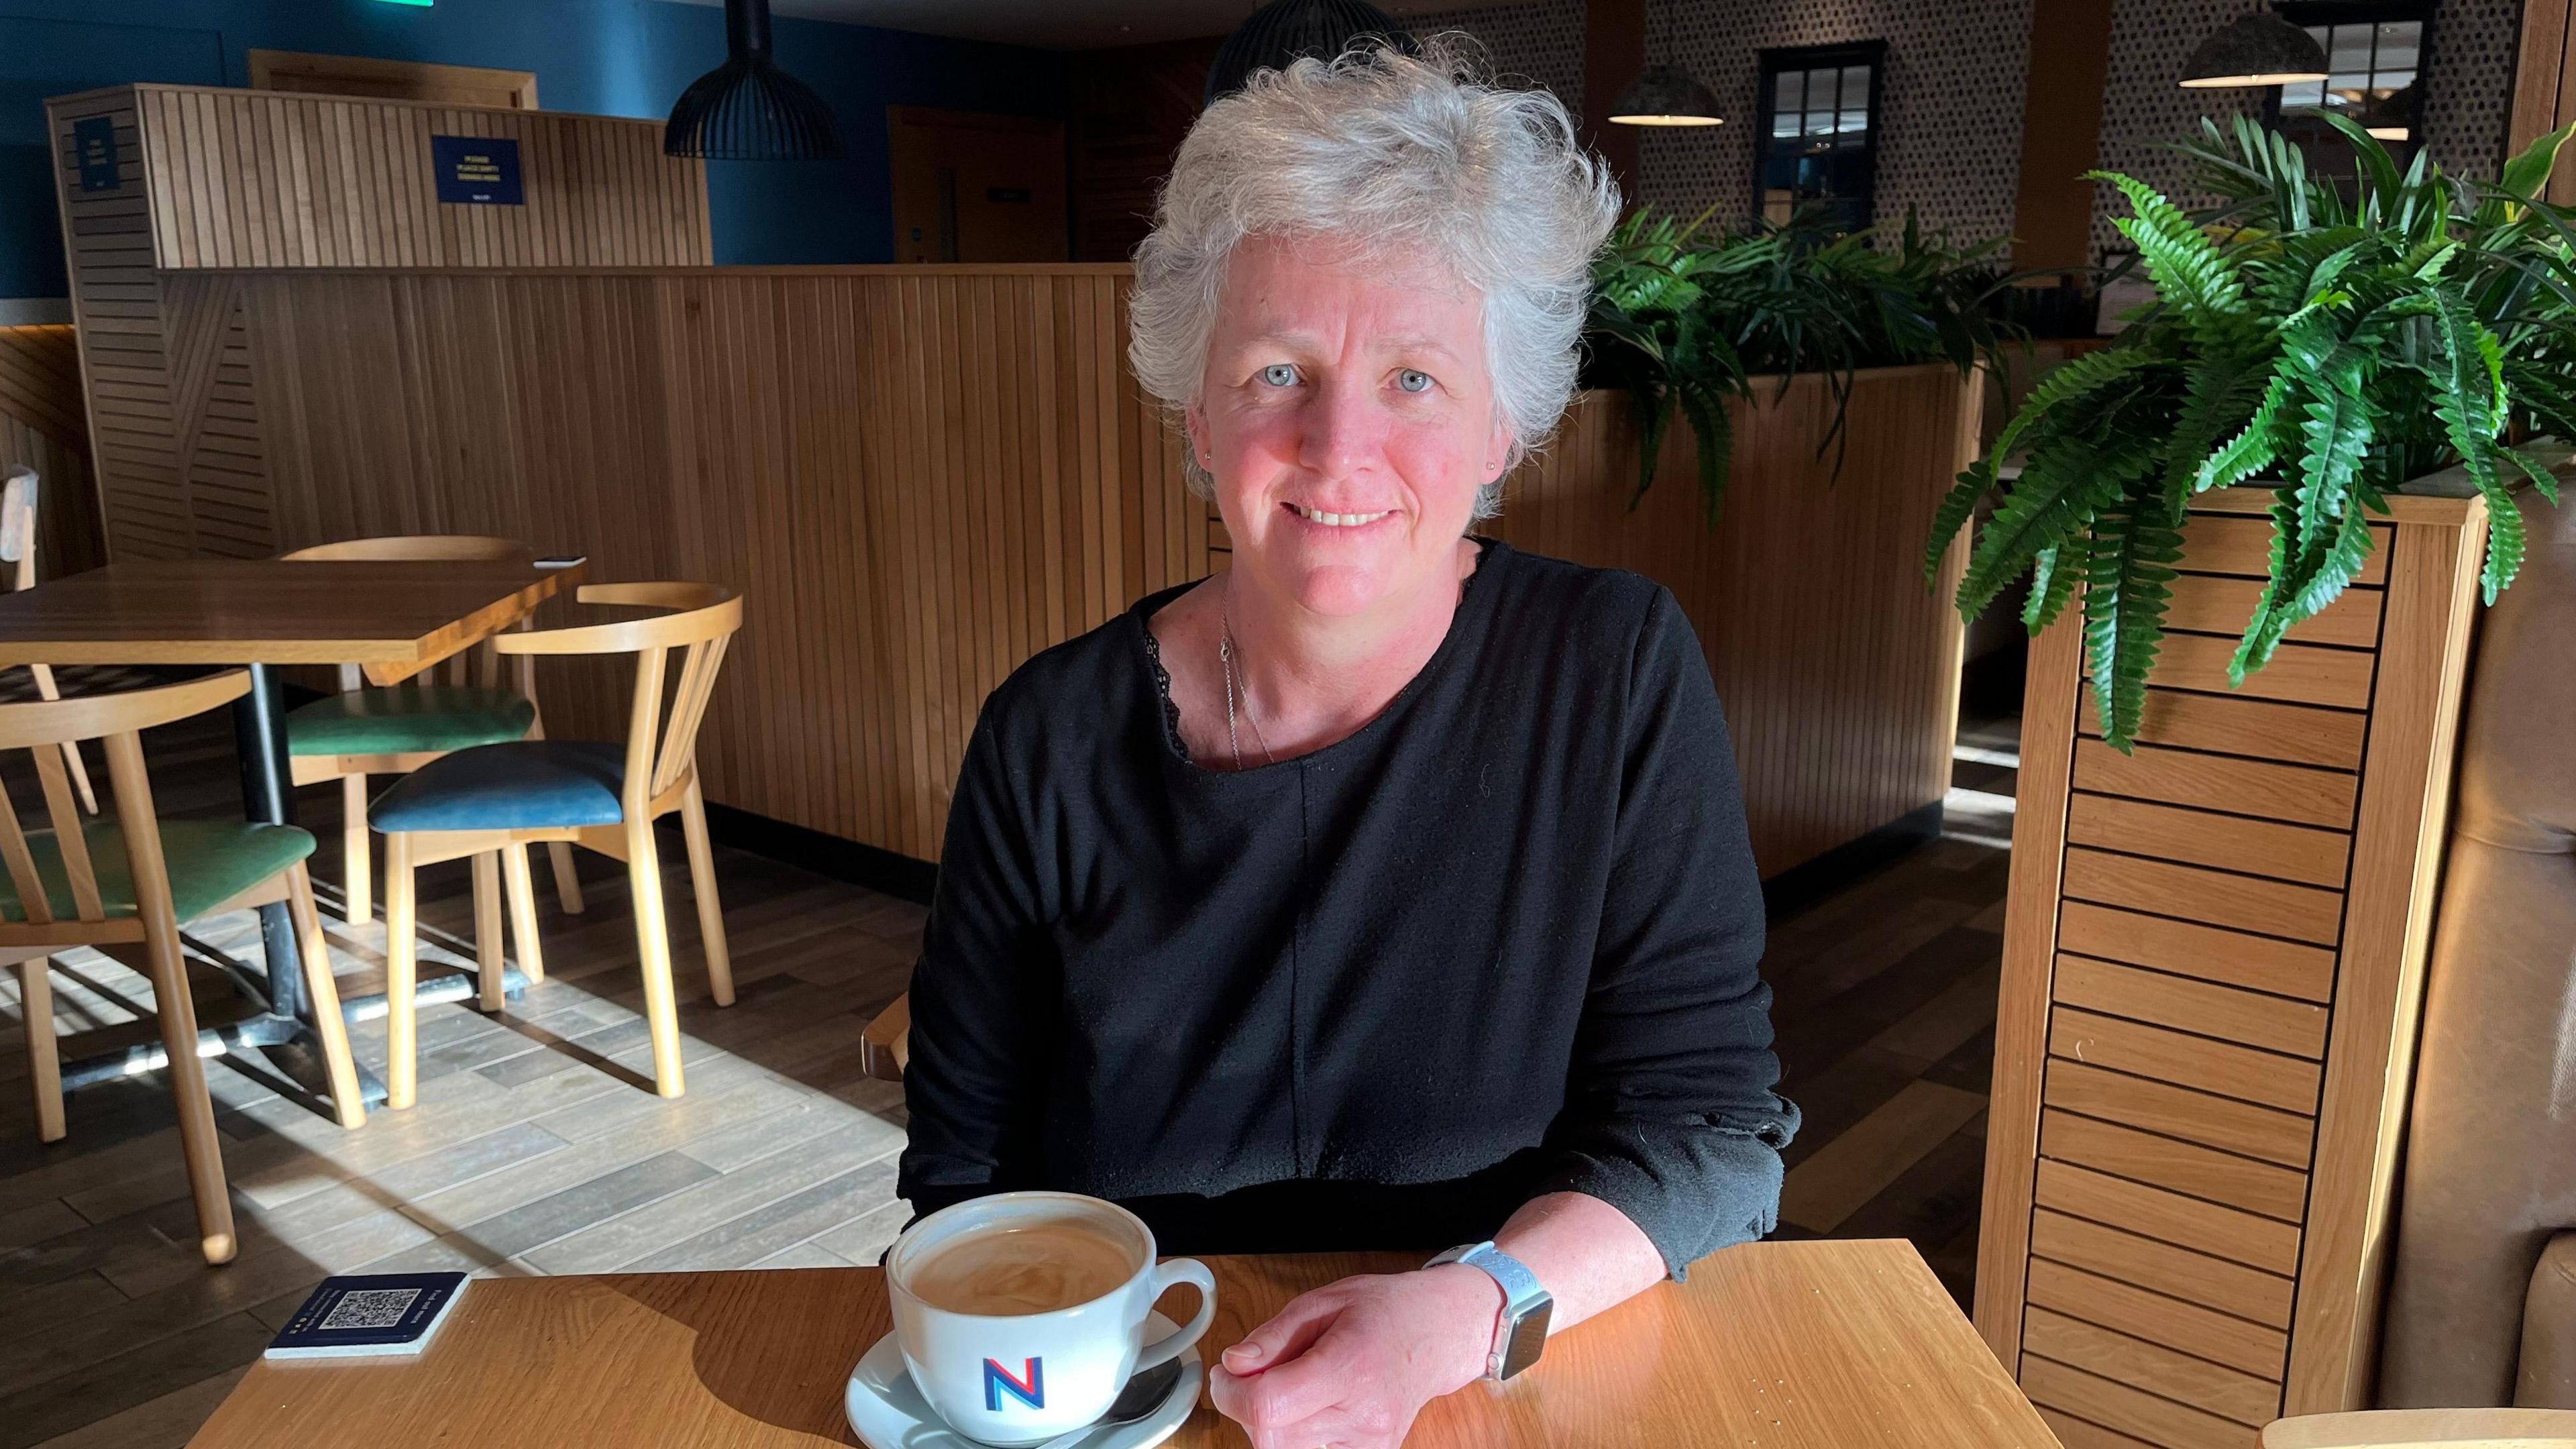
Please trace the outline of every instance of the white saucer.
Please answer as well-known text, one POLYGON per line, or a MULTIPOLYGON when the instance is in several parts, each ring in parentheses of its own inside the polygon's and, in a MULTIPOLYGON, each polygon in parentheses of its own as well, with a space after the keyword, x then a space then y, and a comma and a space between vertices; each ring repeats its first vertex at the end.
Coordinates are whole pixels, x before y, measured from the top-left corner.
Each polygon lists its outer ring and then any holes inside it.
MULTIPOLYGON (((845 1394, 845 1413, 860 1439, 872 1449, 985 1449, 981 1444, 956 1432, 929 1406, 911 1380, 893 1334, 886 1335, 862 1359, 852 1373, 845 1394)), ((1195 1345, 1181 1353, 1182 1374, 1164 1403, 1144 1419, 1118 1426, 1097 1429, 1077 1443, 1080 1449, 1150 1449, 1173 1435, 1195 1407, 1205 1374, 1195 1345)), ((1145 1338, 1149 1343, 1177 1331, 1177 1325, 1159 1313, 1150 1313, 1145 1338)))

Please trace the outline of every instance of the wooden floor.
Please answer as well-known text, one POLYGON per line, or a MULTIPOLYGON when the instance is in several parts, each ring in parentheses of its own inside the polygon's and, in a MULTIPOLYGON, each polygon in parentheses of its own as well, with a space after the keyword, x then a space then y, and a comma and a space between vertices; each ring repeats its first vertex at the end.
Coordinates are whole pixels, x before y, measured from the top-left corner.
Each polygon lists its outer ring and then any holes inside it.
MULTIPOLYGON (((240 1225, 241 1256, 221 1270, 200 1263, 166 1094, 157 1073, 73 1095, 68 1142, 36 1142, 11 984, 0 989, 11 1025, 0 1044, 0 1449, 183 1444, 318 1278, 333 1272, 455 1267, 491 1274, 793 1266, 871 1261, 906 1216, 891 1190, 904 1127, 900 1091, 860 1075, 859 1027, 901 988, 918 945, 920 908, 740 852, 718 852, 739 1004, 719 1013, 706 1000, 684 871, 668 885, 690 1092, 677 1103, 654 1098, 621 868, 586 860, 587 915, 563 916, 537 870, 549 979, 494 1019, 458 1003, 422 1011, 420 1106, 346 1134, 298 1098, 295 1083, 220 1064, 210 1070, 240 1225)), ((1952 804, 1953 833, 1775 925, 1769 962, 1788 1084, 1808 1123, 1792 1149, 1782 1235, 1907 1235, 1964 1302, 1970 1285, 2009 818, 2011 721, 1969 735, 1952 804)), ((229 730, 212 720, 148 739, 162 814, 238 815, 229 730)), ((316 865, 345 991, 373 989, 383 934, 336 924, 336 794, 312 789, 299 802, 325 848, 316 865)), ((54 977, 65 1031, 131 1016, 115 999, 144 1000, 139 979, 92 953, 72 953, 54 977)), ((470 906, 462 863, 424 872, 425 962, 469 953, 470 906)), ((255 950, 252 916, 204 921, 191 932, 221 950, 255 950)), ((383 1029, 369 1022, 352 1031, 362 1064, 381 1067, 383 1029)))

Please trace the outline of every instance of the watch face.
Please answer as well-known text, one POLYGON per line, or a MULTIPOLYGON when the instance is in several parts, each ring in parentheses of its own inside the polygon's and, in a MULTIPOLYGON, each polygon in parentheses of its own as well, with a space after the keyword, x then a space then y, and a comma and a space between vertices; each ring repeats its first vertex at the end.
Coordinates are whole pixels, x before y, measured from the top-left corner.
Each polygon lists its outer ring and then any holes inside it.
POLYGON ((1502 1350, 1502 1362, 1496 1375, 1497 1379, 1508 1379, 1539 1360, 1547 1337, 1552 1311, 1552 1300, 1544 1300, 1512 1321, 1502 1350))

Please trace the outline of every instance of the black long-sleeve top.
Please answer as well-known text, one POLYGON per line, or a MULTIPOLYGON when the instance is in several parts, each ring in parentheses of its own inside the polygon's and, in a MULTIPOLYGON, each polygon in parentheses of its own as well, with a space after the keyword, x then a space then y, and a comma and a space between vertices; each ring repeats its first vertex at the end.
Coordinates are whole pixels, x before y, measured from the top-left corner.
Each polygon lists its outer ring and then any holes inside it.
POLYGON ((1547 1191, 1578 1190, 1617 1206, 1654 1241, 1671 1269, 1771 1230, 1795 1108, 1776 1096, 1767 987, 1757 975, 1765 924, 1726 725, 1698 642, 1670 592, 1634 574, 1585 568, 1487 542, 1445 639, 1418 677, 1365 729, 1315 752, 1240 772, 1209 771, 1186 757, 1146 622, 1178 588, 1028 662, 989 697, 963 762, 911 997, 907 1146, 898 1189, 921 1212, 993 1190, 1046 1186, 1113 1198, 1144 1216, 1167 1253, 1442 1247, 1489 1237, 1518 1205, 1547 1191))

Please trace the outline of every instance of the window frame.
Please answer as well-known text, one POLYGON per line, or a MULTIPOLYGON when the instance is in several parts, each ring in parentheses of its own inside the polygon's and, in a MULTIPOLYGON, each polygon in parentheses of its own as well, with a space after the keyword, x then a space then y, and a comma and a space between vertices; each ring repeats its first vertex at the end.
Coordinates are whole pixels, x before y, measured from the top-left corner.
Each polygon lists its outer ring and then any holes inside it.
POLYGON ((1763 48, 1757 52, 1757 90, 1751 185, 1752 214, 1757 217, 1766 215, 1766 175, 1771 158, 1777 77, 1784 73, 1866 64, 1870 71, 1867 139, 1862 147, 1867 179, 1864 197, 1868 207, 1858 230, 1874 225, 1880 142, 1885 120, 1883 107, 1888 41, 1878 39, 1821 45, 1763 48))

